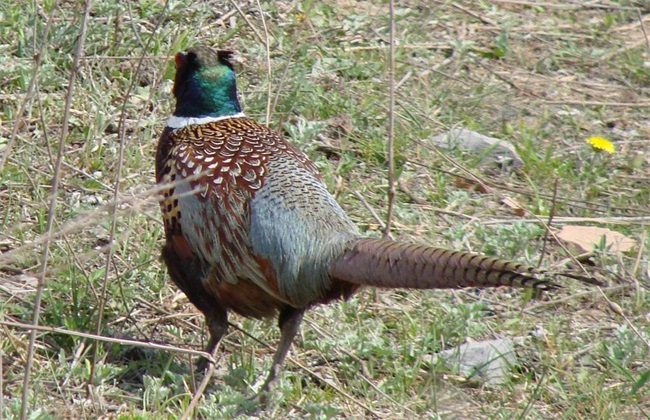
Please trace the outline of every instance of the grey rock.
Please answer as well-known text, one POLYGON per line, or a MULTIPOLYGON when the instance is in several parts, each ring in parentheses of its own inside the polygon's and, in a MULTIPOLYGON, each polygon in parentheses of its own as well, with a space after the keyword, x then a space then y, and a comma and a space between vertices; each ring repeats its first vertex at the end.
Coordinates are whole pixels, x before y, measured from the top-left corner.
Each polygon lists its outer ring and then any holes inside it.
POLYGON ((457 369, 460 374, 468 379, 478 380, 487 385, 493 385, 503 383, 509 372, 509 368, 517 363, 512 340, 507 339, 498 339, 479 342, 472 342, 464 344, 453 349, 442 351, 437 355, 448 364, 457 369))
POLYGON ((446 149, 457 149, 469 151, 481 157, 479 165, 495 165, 502 169, 507 168, 514 169, 519 167, 523 164, 514 147, 511 143, 506 140, 490 137, 481 134, 464 128, 455 128, 447 132, 433 137, 429 140, 435 146, 446 149))

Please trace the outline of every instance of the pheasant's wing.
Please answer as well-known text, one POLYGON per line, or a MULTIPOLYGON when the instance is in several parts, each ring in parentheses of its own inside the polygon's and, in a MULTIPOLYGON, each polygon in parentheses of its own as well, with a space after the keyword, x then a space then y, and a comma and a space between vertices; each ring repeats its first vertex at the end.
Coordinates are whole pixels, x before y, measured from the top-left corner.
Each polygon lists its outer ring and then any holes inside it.
POLYGON ((328 294, 332 287, 329 272, 329 266, 332 260, 343 251, 348 242, 359 236, 356 228, 322 182, 307 168, 289 154, 277 154, 267 161, 267 171, 262 188, 256 192, 251 201, 250 238, 255 253, 269 260, 273 266, 278 279, 280 293, 295 306, 302 307, 321 300, 328 294))

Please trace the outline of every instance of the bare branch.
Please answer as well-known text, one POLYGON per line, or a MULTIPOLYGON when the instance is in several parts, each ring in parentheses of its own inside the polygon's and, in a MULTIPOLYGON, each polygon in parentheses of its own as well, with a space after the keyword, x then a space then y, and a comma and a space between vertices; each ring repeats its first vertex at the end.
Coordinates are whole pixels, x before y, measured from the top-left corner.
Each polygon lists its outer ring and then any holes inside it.
MULTIPOLYGON (((49 203, 46 230, 48 236, 53 232, 56 204, 61 174, 61 169, 70 118, 70 113, 74 90, 74 86, 79 64, 80 57, 83 53, 83 49, 87 26, 87 21, 93 0, 86 0, 84 7, 84 12, 81 20, 80 27, 69 78, 60 138, 58 144, 57 157, 52 182, 52 188, 49 203)), ((39 273, 37 277, 38 281, 34 304, 32 324, 37 326, 39 322, 41 303, 47 269, 50 241, 44 241, 42 248, 39 273)), ((36 330, 32 330, 29 337, 28 350, 24 373, 20 416, 21 420, 27 418, 30 373, 35 350, 36 330)))
POLYGON ((394 113, 395 99, 394 95, 395 87, 394 72, 395 25, 394 5, 393 0, 389 4, 390 13, 389 58, 389 117, 388 140, 388 149, 387 153, 388 167, 388 206, 385 230, 384 231, 384 237, 388 237, 390 233, 395 197, 395 178, 394 155, 394 113))

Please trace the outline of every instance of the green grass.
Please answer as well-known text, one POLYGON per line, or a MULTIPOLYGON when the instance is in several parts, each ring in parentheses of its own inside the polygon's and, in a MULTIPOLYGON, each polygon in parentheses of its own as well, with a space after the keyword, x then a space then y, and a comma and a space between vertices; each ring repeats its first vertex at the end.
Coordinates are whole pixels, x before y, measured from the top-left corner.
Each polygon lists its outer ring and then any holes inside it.
MULTIPOLYGON (((642 418, 650 415, 648 356, 650 298, 647 291, 650 242, 638 217, 648 215, 648 146, 650 110, 650 52, 639 19, 650 32, 650 9, 640 1, 600 2, 610 6, 566 8, 566 2, 551 1, 537 7, 509 2, 407 2, 396 6, 396 92, 395 125, 397 175, 406 189, 398 189, 393 234, 396 238, 482 252, 536 265, 543 247, 544 228, 531 217, 514 215, 501 201, 508 196, 545 221, 554 208, 554 231, 569 222, 613 228, 639 242, 634 252, 618 256, 597 248, 590 259, 607 285, 606 294, 626 318, 617 313, 598 292, 573 282, 539 300, 516 291, 363 291, 349 301, 311 309, 269 403, 257 414, 264 418, 298 417, 557 418, 642 418), (512 141, 524 164, 517 172, 505 173, 476 165, 477 156, 455 151, 442 152, 492 186, 485 194, 456 185, 461 170, 429 147, 426 140, 456 126, 512 141), (461 377, 433 356, 462 343, 507 336, 516 341, 518 362, 505 384, 491 388, 461 377), (596 153, 583 140, 598 135, 616 142, 615 154, 596 153), (557 180, 557 203, 551 202, 557 180)), ((237 51, 240 93, 248 115, 264 121, 269 84, 275 106, 270 122, 314 159, 328 186, 363 232, 378 236, 378 223, 352 192, 358 191, 382 219, 386 215, 388 98, 388 5, 368 2, 273 2, 258 9, 255 2, 237 2, 256 32, 265 37, 260 12, 268 24, 272 72, 269 78, 265 46, 230 2, 116 2, 95 1, 74 89, 59 190, 39 324, 82 333, 95 333, 105 277, 108 281, 101 334, 201 350, 205 342, 203 319, 168 279, 159 259, 162 232, 157 203, 146 194, 153 185, 153 157, 158 136, 171 109, 172 53, 198 42, 237 51), (110 243, 114 184, 120 177, 115 239, 110 243), (124 150, 121 174, 117 173, 122 133, 124 150), (111 245, 115 255, 107 267, 106 254, 111 245)), ((0 418, 18 417, 29 331, 7 323, 31 323, 54 167, 60 141, 65 99, 82 9, 80 2, 0 2, 0 154, 5 153, 33 72, 34 55, 44 43, 34 98, 26 104, 14 144, 0 173, 0 347, 3 403, 0 418), (53 19, 45 39, 47 19, 53 19)), ((187 354, 116 343, 101 343, 68 333, 38 331, 29 391, 29 418, 104 418, 139 419, 180 418, 200 381, 187 354), (92 387, 87 389, 95 347, 99 345, 92 387)), ((268 368, 279 335, 274 323, 230 317, 246 334, 231 328, 222 345, 214 377, 193 415, 197 418, 233 417, 268 368)), ((569 257, 561 247, 549 241, 543 263, 550 266, 569 257)))

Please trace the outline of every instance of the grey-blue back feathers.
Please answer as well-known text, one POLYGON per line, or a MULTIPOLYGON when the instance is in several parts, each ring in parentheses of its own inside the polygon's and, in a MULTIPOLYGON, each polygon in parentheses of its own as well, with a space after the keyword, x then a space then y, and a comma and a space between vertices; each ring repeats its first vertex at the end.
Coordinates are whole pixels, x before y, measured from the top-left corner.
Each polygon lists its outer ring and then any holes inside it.
POLYGON ((296 306, 305 306, 322 298, 330 287, 329 267, 334 260, 342 255, 349 243, 359 237, 357 229, 320 180, 299 165, 289 156, 279 156, 268 163, 268 173, 264 185, 255 195, 251 202, 250 237, 254 252, 270 260, 277 276, 281 294, 296 306))

